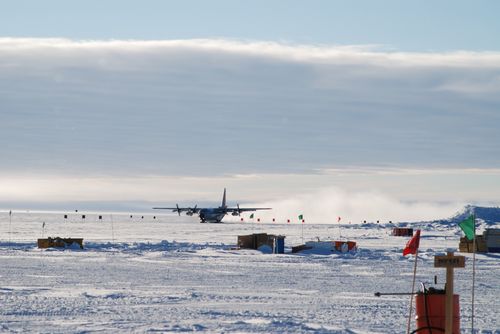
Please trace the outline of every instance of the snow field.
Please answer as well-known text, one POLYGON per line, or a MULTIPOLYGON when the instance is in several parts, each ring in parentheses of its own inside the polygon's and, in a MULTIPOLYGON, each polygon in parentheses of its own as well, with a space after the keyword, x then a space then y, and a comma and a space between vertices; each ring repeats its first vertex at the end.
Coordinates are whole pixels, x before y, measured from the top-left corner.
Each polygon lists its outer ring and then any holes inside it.
MULTIPOLYGON (((252 250, 233 250, 238 235, 263 232, 286 235, 286 251, 302 242, 302 229, 304 241, 338 239, 338 224, 253 224, 249 223, 199 224, 195 218, 159 215, 153 220, 151 214, 131 218, 127 215, 103 215, 103 221, 97 220, 97 214, 87 214, 84 222, 79 214, 73 214, 65 221, 60 213, 13 213, 10 231, 8 214, 0 214, 0 332, 49 332, 53 333, 96 332, 146 332, 271 333, 404 333, 406 326, 409 298, 396 296, 375 297, 374 292, 406 292, 411 290, 413 259, 400 254, 408 238, 390 236, 391 225, 342 225, 342 237, 358 242, 359 251, 354 254, 265 254, 252 250), (43 232, 45 236, 84 237, 85 250, 41 250, 36 248, 36 240, 43 232), (42 222, 46 223, 42 233, 42 222)), ((500 305, 500 254, 477 254, 476 309, 475 327, 482 333, 500 333, 497 316, 500 305)), ((422 229, 417 281, 431 283, 436 274, 440 283, 444 283, 444 269, 433 268, 433 257, 447 248, 457 248, 460 231, 453 226, 413 224, 422 229)), ((460 294, 462 333, 470 332, 471 254, 467 254, 466 268, 456 270, 455 290, 460 294)))

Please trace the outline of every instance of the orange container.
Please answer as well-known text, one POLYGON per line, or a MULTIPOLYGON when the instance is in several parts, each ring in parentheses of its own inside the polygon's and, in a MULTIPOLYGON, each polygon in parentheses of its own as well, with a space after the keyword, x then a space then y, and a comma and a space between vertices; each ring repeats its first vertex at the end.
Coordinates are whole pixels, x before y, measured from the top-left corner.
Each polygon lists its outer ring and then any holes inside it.
POLYGON ((332 241, 332 245, 333 243, 334 245, 335 250, 340 251, 342 250, 342 246, 346 243, 349 251, 357 249, 356 248, 356 242, 352 241, 332 241))
MULTIPOLYGON (((417 328, 415 332, 417 334, 440 333, 444 333, 446 321, 445 303, 446 295, 444 294, 430 294, 424 295, 423 293, 419 293, 416 298, 416 324, 417 328), (430 326, 432 331, 427 328, 430 326), (427 313, 426 310, 426 303, 427 305, 427 313)), ((460 320, 459 295, 455 294, 453 296, 453 323, 452 334, 460 334, 460 320)))
POLYGON ((395 227, 394 229, 393 227, 392 235, 395 236, 413 236, 413 228, 399 228, 395 227))

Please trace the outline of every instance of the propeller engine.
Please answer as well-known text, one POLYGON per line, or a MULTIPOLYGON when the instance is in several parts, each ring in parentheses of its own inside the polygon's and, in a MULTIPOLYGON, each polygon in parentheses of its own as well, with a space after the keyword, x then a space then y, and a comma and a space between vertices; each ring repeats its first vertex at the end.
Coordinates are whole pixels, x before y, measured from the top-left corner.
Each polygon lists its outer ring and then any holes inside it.
POLYGON ((241 215, 241 211, 238 203, 237 206, 237 210, 232 212, 232 216, 239 216, 241 215))
POLYGON ((181 210, 178 205, 177 203, 176 205, 176 209, 173 209, 172 212, 177 212, 180 217, 181 215, 181 210))
POLYGON ((197 213, 197 205, 195 205, 194 208, 191 209, 190 207, 189 209, 186 213, 186 215, 190 216, 194 216, 192 215, 197 213))

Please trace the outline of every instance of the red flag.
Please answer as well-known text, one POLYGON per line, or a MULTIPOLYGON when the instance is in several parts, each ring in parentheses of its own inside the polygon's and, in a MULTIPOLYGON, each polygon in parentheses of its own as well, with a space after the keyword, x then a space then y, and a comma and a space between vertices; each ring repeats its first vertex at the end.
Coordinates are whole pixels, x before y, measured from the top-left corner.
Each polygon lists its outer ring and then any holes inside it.
POLYGON ((341 219, 341 218, 339 215, 338 220, 339 223, 341 219))
POLYGON ((403 250, 403 256, 405 256, 408 254, 416 254, 417 251, 419 247, 420 235, 420 229, 418 229, 413 237, 407 242, 406 246, 403 250))

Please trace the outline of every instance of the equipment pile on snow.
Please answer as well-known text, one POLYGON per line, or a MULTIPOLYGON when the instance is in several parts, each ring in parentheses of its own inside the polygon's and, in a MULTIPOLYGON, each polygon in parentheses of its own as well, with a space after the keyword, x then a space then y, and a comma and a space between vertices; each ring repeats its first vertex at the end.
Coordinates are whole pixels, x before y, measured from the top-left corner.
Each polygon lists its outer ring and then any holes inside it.
POLYGON ((37 240, 38 248, 73 248, 78 247, 79 249, 83 249, 83 238, 63 238, 57 237, 53 238, 49 237, 45 239, 39 239, 37 240))
POLYGON ((352 241, 309 241, 302 245, 292 247, 292 253, 294 253, 306 250, 312 250, 316 251, 329 253, 337 251, 344 253, 357 250, 356 242, 352 241))
POLYGON ((413 228, 399 228, 395 227, 392 232, 392 236, 413 236, 413 228))
POLYGON ((284 254, 284 242, 285 236, 277 235, 273 235, 265 233, 259 233, 261 234, 242 235, 238 237, 238 247, 241 248, 261 250, 265 252, 271 252, 275 254, 284 254))
MULTIPOLYGON (((488 253, 486 252, 495 253, 500 253, 500 229, 486 229, 482 235, 475 235, 475 251, 481 253, 488 253)), ((459 251, 464 252, 473 253, 473 241, 469 240, 465 237, 461 237, 459 245, 459 251)))

